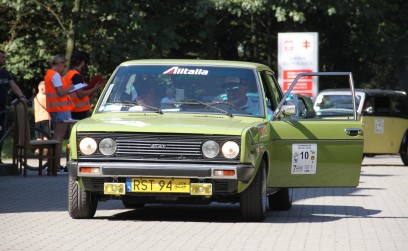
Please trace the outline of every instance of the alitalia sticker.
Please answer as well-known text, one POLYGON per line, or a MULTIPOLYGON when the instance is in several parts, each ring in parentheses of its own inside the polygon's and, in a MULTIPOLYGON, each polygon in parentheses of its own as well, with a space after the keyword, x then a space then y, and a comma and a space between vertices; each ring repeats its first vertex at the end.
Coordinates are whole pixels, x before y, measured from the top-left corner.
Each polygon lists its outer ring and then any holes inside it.
POLYGON ((292 147, 292 159, 291 174, 316 174, 317 152, 317 145, 315 144, 293 144, 292 147))
POLYGON ((163 74, 174 75, 172 74, 187 75, 208 75, 208 70, 201 69, 197 68, 198 69, 185 68, 177 67, 173 67, 163 72, 163 74))
POLYGON ((375 134, 384 134, 384 120, 382 119, 375 119, 375 134))

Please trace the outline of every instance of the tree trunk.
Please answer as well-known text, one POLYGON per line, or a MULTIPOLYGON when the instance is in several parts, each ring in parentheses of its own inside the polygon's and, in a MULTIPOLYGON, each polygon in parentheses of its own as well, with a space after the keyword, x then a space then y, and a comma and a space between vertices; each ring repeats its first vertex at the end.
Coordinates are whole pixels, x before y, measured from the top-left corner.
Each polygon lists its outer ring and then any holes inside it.
POLYGON ((74 0, 74 6, 72 10, 73 15, 71 20, 69 29, 67 35, 68 36, 67 41, 66 53, 65 56, 67 60, 67 65, 68 67, 64 70, 64 74, 65 73, 69 70, 71 57, 73 53, 75 46, 75 35, 77 26, 79 21, 81 0, 74 0))

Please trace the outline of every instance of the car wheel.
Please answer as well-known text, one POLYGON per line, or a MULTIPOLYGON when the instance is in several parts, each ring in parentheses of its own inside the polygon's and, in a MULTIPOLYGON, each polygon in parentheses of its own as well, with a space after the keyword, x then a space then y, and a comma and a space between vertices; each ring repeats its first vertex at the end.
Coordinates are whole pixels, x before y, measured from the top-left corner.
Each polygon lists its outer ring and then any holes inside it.
POLYGON ((405 166, 408 166, 408 154, 400 154, 401 158, 402 161, 405 166))
POLYGON ((68 207, 70 216, 75 219, 92 219, 95 214, 97 208, 98 200, 98 194, 87 191, 84 191, 78 184, 73 177, 69 176, 68 189, 68 207))
POLYGON ((132 198, 127 197, 123 197, 122 200, 123 205, 127 208, 131 208, 135 209, 136 208, 140 208, 144 207, 145 203, 143 202, 138 201, 132 198))
POLYGON ((247 221, 263 221, 266 216, 267 201, 266 192, 266 177, 265 162, 261 160, 261 163, 257 173, 254 179, 247 189, 243 191, 240 195, 240 206, 242 217, 247 221))
POLYGON ((283 188, 273 194, 269 195, 268 196, 269 208, 272 210, 289 210, 292 206, 292 201, 293 189, 291 188, 283 188))

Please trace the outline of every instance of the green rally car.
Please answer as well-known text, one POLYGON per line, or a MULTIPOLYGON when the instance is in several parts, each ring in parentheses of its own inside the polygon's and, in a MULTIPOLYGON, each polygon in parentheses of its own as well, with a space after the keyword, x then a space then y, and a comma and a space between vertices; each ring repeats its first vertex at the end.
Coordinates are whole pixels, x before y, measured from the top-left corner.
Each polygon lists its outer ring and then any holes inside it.
POLYGON ((333 121, 320 119, 315 114, 311 105, 300 104, 301 98, 291 99, 291 91, 301 77, 326 75, 348 79, 352 93, 354 89, 351 73, 303 73, 298 75, 288 92, 283 94, 272 70, 265 65, 245 62, 198 60, 136 60, 122 63, 115 70, 102 93, 91 117, 78 122, 73 126, 70 137, 70 160, 67 165, 69 172, 68 200, 70 216, 75 219, 92 218, 95 214, 98 202, 114 199, 122 200, 125 207, 133 208, 152 203, 183 203, 206 204, 213 202, 240 203, 243 220, 252 221, 262 221, 266 216, 267 209, 286 210, 292 206, 292 187, 356 187, 359 182, 363 149, 362 123, 357 120, 356 105, 353 99, 354 119, 333 121))

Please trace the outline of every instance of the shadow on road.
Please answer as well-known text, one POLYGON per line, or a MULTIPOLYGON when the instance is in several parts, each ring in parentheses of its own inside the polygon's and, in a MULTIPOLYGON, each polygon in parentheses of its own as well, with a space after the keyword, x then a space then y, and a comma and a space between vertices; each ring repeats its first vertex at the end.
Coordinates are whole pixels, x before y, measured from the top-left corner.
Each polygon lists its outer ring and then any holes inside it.
POLYGON ((125 220, 142 221, 164 221, 201 222, 238 222, 242 221, 240 214, 239 204, 233 205, 217 204, 205 205, 163 205, 148 205, 143 208, 126 211, 116 214, 111 217, 100 217, 100 219, 117 220, 121 221, 125 220))
POLYGON ((320 223, 329 222, 339 220, 346 218, 370 218, 374 215, 381 213, 381 210, 371 209, 367 209, 363 207, 357 206, 344 206, 322 205, 310 205, 304 204, 302 205, 294 205, 290 211, 286 212, 277 212, 275 211, 270 213, 269 216, 265 222, 282 223, 303 223, 301 222, 320 223))
MULTIPOLYGON (((239 205, 234 205, 212 204, 209 206, 172 205, 150 205, 143 208, 125 211, 107 217, 101 216, 94 218, 115 221, 158 221, 173 222, 177 221, 184 222, 206 222, 227 223, 244 222, 240 214, 239 205)), ((262 223, 300 223, 304 222, 319 223, 334 221, 346 218, 366 218, 380 213, 382 210, 368 209, 357 206, 342 206, 320 205, 300 205, 294 204, 292 208, 288 211, 268 211, 266 220, 262 223)))

